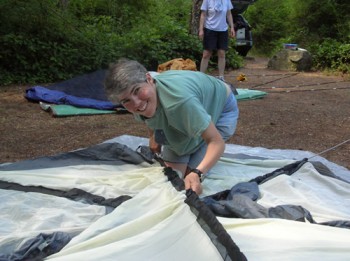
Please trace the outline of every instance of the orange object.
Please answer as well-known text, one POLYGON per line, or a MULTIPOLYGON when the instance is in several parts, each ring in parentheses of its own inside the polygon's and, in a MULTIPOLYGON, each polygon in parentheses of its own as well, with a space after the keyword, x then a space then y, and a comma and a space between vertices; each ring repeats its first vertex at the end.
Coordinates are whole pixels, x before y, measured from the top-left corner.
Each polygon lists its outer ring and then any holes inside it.
POLYGON ((244 75, 246 74, 242 74, 238 75, 236 79, 241 82, 247 80, 246 76, 244 75))
POLYGON ((158 66, 157 72, 161 73, 161 72, 169 70, 188 70, 197 71, 196 65, 195 62, 190 59, 177 58, 175 59, 174 59, 159 65, 158 66))

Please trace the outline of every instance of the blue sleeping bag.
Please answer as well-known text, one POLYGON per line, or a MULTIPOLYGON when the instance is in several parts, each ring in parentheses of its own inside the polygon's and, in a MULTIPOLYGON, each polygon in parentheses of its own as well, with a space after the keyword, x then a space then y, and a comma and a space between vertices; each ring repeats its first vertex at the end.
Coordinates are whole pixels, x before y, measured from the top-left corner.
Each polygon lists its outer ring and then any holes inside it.
POLYGON ((118 106, 109 101, 95 100, 97 99, 79 97, 67 94, 64 92, 55 90, 51 90, 41 86, 35 86, 26 90, 25 96, 28 100, 33 101, 41 101, 53 104, 62 104, 76 106, 76 107, 91 108, 105 110, 112 110, 118 107, 118 106))
POLYGON ((32 86, 26 90, 25 96, 28 100, 37 102, 41 101, 52 104, 61 105, 69 105, 82 108, 88 108, 104 110, 112 110, 116 108, 123 108, 122 104, 112 104, 107 97, 104 88, 104 81, 106 70, 101 69, 94 72, 85 74, 60 82, 47 86, 32 86))

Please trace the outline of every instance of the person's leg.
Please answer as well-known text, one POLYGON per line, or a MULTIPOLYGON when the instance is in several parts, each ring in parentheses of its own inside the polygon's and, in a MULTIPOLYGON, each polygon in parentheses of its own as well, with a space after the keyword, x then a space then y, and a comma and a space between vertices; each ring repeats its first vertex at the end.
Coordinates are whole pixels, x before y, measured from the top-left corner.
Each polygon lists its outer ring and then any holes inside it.
POLYGON ((227 49, 228 51, 228 41, 229 43, 228 32, 226 31, 224 32, 220 32, 218 33, 217 46, 218 52, 217 50, 218 60, 218 66, 219 78, 222 80, 224 80, 224 75, 226 62, 225 53, 227 49))
POLYGON ((162 157, 167 167, 171 167, 171 168, 180 172, 181 172, 181 178, 184 178, 187 168, 189 159, 191 157, 188 155, 180 156, 178 155, 167 146, 163 146, 162 151, 162 157))
POLYGON ((218 59, 218 66, 219 78, 222 80, 224 80, 224 74, 226 61, 225 58, 225 50, 220 49, 217 51, 218 59))
POLYGON ((180 172, 182 176, 180 177, 183 178, 184 178, 186 174, 187 170, 187 164, 183 163, 177 163, 167 162, 165 161, 166 166, 169 167, 170 167, 174 170, 176 170, 180 172))
POLYGON ((209 61, 211 57, 212 53, 212 51, 208 50, 204 50, 203 53, 200 66, 200 71, 204 73, 206 72, 208 67, 209 61))
POLYGON ((206 73, 208 66, 213 50, 216 50, 217 38, 217 32, 204 28, 203 48, 203 52, 200 66, 200 70, 201 72, 206 73))

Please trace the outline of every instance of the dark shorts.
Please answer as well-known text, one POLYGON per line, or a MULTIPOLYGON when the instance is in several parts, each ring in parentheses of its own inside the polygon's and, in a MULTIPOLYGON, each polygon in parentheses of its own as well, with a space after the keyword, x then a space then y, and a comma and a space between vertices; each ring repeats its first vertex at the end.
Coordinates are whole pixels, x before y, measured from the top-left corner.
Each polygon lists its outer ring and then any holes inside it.
POLYGON ((208 51, 217 50, 228 50, 228 44, 229 40, 228 35, 228 31, 215 31, 204 28, 204 32, 203 45, 204 50, 210 50, 208 51))

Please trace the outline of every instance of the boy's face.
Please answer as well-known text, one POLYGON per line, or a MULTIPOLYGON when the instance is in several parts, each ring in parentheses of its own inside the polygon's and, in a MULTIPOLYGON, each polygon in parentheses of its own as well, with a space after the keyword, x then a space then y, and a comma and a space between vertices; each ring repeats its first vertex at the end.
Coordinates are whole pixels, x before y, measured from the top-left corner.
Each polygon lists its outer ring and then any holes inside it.
POLYGON ((157 107, 157 97, 156 88, 152 78, 148 73, 146 76, 146 82, 138 84, 129 88, 117 96, 119 101, 125 108, 125 109, 134 114, 138 114, 143 116, 149 118, 153 117, 156 111, 157 107))

